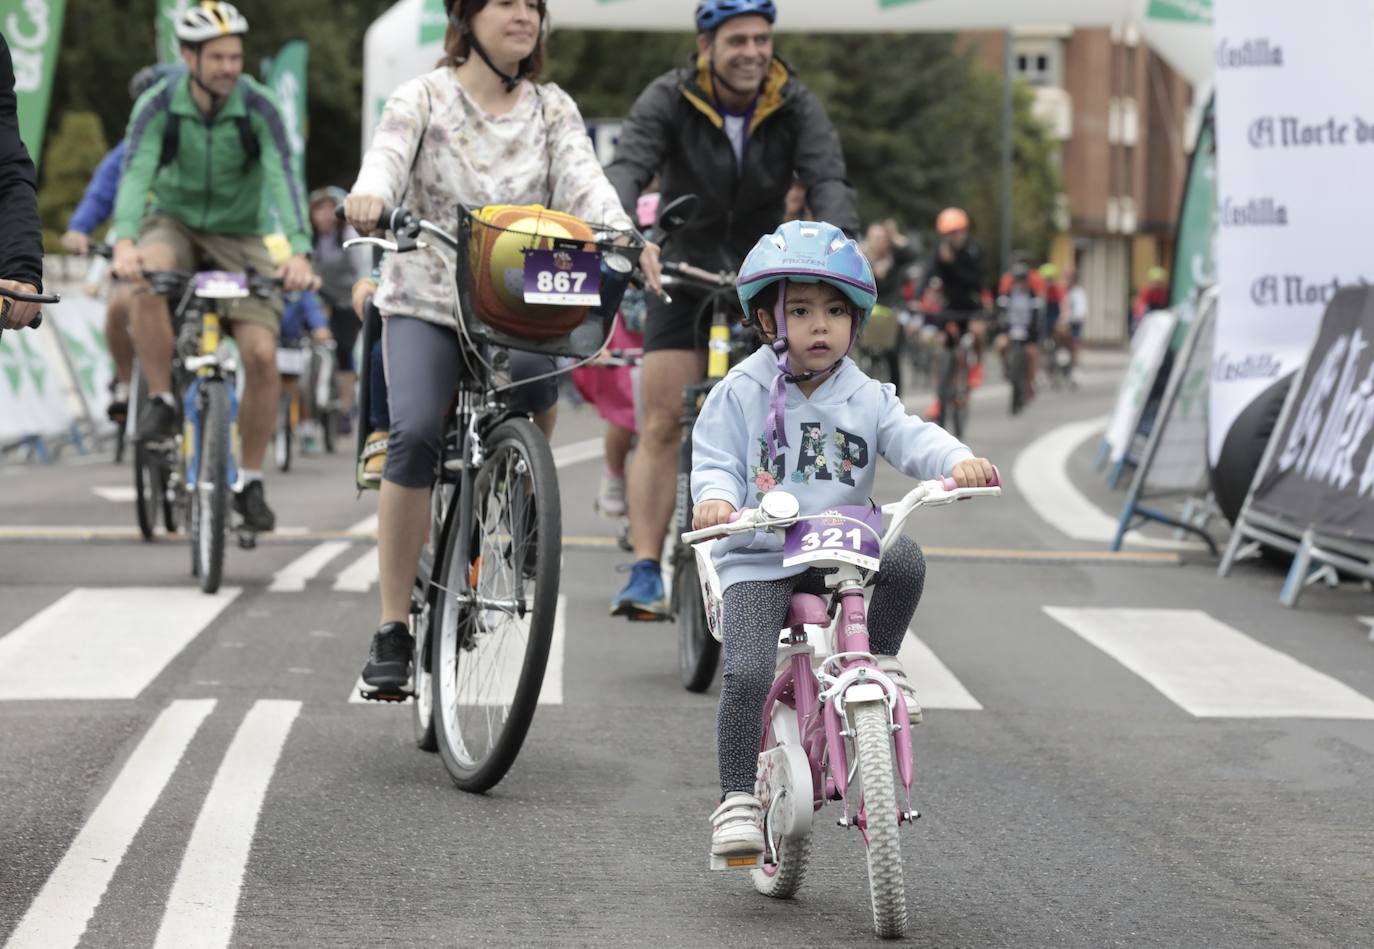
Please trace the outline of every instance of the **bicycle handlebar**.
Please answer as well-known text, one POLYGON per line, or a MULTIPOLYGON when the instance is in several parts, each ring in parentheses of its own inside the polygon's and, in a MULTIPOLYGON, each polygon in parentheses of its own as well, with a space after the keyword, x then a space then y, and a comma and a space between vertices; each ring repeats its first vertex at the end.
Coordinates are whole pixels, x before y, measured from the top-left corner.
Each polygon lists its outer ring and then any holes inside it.
MULTIPOLYGON (((8 316, 14 301, 44 304, 56 304, 61 302, 60 294, 36 294, 13 290, 0 286, 0 297, 4 298, 0 303, 0 323, 3 323, 8 316)), ((28 329, 38 329, 42 323, 42 315, 40 312, 31 323, 27 324, 28 329)))
POLYGON ((664 274, 680 278, 707 288, 723 290, 733 290, 737 283, 737 274, 725 272, 711 272, 686 263, 673 261, 661 261, 661 267, 664 274))
MULTIPOLYGON (((882 540, 882 548, 886 549, 892 538, 899 532, 907 517, 916 509, 923 506, 943 505, 977 497, 998 497, 1002 492, 1000 473, 994 466, 994 476, 989 486, 978 488, 962 488, 950 477, 920 482, 899 501, 882 506, 881 511, 892 516, 893 520, 882 540)), ((814 514, 804 515, 795 509, 795 498, 785 492, 777 492, 785 495, 790 500, 781 504, 784 509, 790 504, 794 513, 771 515, 761 509, 746 508, 735 512, 729 522, 682 533, 681 538, 684 543, 693 544, 737 534, 753 532, 759 530, 784 530, 814 514)))

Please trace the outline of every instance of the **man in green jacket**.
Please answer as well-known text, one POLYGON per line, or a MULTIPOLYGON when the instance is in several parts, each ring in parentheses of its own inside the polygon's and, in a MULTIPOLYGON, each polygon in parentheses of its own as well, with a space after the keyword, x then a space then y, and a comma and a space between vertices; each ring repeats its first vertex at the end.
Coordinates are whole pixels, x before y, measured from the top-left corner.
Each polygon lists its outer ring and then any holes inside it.
MULTIPOLYGON (((303 187, 293 168, 287 128, 269 90, 242 73, 246 19, 229 3, 207 0, 185 10, 175 27, 188 73, 163 80, 144 93, 135 104, 127 130, 125 161, 114 214, 114 273, 123 279, 141 283, 143 270, 195 270, 206 264, 221 270, 274 272, 288 291, 306 289, 315 283, 308 254, 312 245, 303 187), (294 255, 278 268, 274 266, 262 238, 262 189, 270 190, 294 255)), ((276 518, 264 500, 262 464, 273 427, 279 393, 276 351, 282 302, 252 297, 238 301, 228 315, 246 379, 239 420, 243 448, 234 506, 250 530, 271 531, 276 518)), ((141 293, 135 297, 132 321, 134 344, 152 399, 139 421, 137 437, 142 442, 163 442, 175 436, 176 414, 170 379, 173 340, 167 298, 141 293)))

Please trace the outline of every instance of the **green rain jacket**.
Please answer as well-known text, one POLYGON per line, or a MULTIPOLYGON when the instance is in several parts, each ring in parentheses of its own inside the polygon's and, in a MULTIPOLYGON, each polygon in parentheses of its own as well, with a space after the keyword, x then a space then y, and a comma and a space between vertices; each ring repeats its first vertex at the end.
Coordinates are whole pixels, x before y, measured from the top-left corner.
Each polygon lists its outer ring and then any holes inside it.
POLYGON ((288 129, 268 88, 244 75, 217 114, 206 118, 192 100, 189 75, 181 74, 163 80, 144 93, 134 105, 126 133, 126 150, 114 216, 114 239, 136 239, 146 214, 159 213, 175 217, 192 229, 218 234, 261 235, 268 230, 263 221, 263 191, 268 188, 272 205, 279 209, 283 229, 294 252, 309 254, 312 242, 304 189, 292 163, 288 129), (176 151, 163 162, 163 139, 172 123, 175 127, 176 151), (260 153, 254 158, 250 146, 260 153))

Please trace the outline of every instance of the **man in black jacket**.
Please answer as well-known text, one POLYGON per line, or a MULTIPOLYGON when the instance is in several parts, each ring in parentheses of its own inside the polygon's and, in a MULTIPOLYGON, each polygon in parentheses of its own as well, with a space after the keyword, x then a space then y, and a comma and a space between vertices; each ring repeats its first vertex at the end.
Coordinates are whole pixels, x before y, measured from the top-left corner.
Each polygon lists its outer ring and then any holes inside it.
MULTIPOLYGON (((700 199, 695 217, 671 238, 670 257, 713 271, 735 269, 757 240, 783 222, 785 197, 795 178, 805 186, 813 216, 855 234, 860 229, 855 194, 848 180, 839 137, 819 101, 773 53, 772 26, 777 16, 774 0, 702 0, 697 9, 698 53, 691 65, 662 74, 645 89, 627 117, 608 176, 631 214, 643 189, 658 173, 664 203, 689 193, 700 199)), ((612 602, 612 615, 667 615, 658 561, 674 503, 683 388, 704 378, 709 313, 702 310, 702 297, 675 286, 671 306, 652 298, 646 319, 639 440, 629 475, 631 534, 637 560, 628 585, 612 602)))
MULTIPOLYGON (((0 223, 0 285, 11 290, 29 293, 41 293, 43 248, 36 198, 36 176, 34 166, 20 137, 18 124, 13 63, 7 41, 0 35, 0 223)), ((39 313, 39 305, 14 301, 0 330, 27 326, 39 313)))

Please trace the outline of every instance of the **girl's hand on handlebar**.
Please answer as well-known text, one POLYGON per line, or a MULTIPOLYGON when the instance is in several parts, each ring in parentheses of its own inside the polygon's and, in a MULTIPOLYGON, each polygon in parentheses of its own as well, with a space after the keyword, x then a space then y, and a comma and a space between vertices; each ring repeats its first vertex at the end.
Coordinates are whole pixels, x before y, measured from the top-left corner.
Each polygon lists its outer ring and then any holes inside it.
POLYGON ((344 206, 345 214, 349 224, 362 236, 384 232, 377 225, 386 205, 382 198, 369 195, 351 194, 345 199, 344 206))
POLYGON ((991 462, 984 458, 965 459, 956 464, 951 472, 951 476, 960 488, 976 488, 988 486, 994 481, 994 468, 991 462))
POLYGON ((695 506, 693 514, 693 529, 699 530, 720 525, 729 521, 731 516, 736 512, 736 508, 728 502, 717 500, 708 500, 700 503, 695 506))

